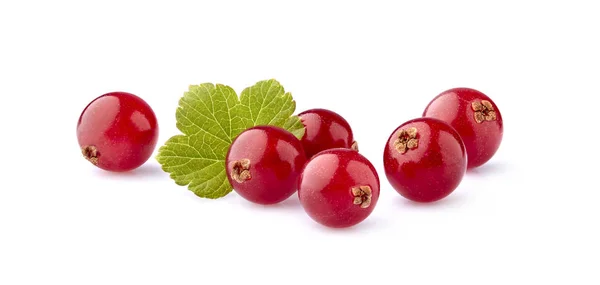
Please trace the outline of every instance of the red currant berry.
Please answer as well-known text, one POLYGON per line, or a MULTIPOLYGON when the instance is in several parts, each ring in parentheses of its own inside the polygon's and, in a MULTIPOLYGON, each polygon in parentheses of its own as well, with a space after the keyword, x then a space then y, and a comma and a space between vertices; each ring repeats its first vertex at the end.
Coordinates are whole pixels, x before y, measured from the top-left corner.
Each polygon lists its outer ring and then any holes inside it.
POLYGON ((88 104, 80 115, 77 126, 77 137, 82 153, 87 160, 101 169, 118 172, 132 170, 144 164, 153 153, 158 139, 158 126, 156 117, 152 109, 144 100, 133 94, 122 92, 111 92, 98 97, 88 104))
POLYGON ((281 128, 272 126, 257 126, 243 131, 231 144, 226 157, 227 173, 228 179, 235 191, 244 198, 252 202, 260 204, 273 204, 283 201, 296 192, 298 177, 306 161, 305 155, 300 142, 293 134, 281 128))
POLYGON ((498 149, 501 143, 503 135, 503 124, 502 117, 498 108, 494 102, 482 92, 468 88, 455 88, 443 92, 432 100, 424 111, 423 116, 436 118, 444 121, 451 125, 459 133, 465 144, 468 156, 468 168, 474 168, 482 165, 491 159, 498 149))
POLYGON ((379 178, 373 165, 363 156, 357 152, 350 149, 337 148, 323 151, 314 156, 306 165, 300 177, 298 193, 300 201, 304 209, 311 218, 321 224, 329 227, 340 228, 353 226, 365 220, 372 212, 379 198, 380 188, 379 178))
POLYGON ((349 124, 342 116, 332 111, 324 109, 311 109, 298 114, 305 127, 305 134, 301 140, 308 159, 319 152, 327 149, 336 148, 350 148, 358 150, 358 145, 353 139, 353 133, 349 124))
POLYGON ((453 192, 460 183, 465 173, 467 165, 467 159, 465 147, 458 133, 448 124, 440 120, 432 118, 418 118, 404 123, 395 130, 388 139, 384 152, 384 166, 387 178, 390 183, 397 192, 406 198, 418 202, 433 202, 441 199, 453 192))

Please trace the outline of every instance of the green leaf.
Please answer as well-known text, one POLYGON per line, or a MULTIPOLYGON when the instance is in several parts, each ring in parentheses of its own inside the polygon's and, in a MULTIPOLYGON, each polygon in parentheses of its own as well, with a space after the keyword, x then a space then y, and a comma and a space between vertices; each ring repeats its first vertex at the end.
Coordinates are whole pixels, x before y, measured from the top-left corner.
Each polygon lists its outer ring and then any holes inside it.
POLYGON ((305 131, 305 127, 298 116, 292 116, 287 119, 283 126, 283 128, 289 131, 293 134, 299 139, 301 139, 304 135, 305 131))
POLYGON ((199 197, 215 199, 222 197, 231 192, 232 188, 228 181, 225 166, 225 158, 229 147, 235 137, 244 130, 250 127, 258 125, 272 125, 285 128, 301 139, 304 133, 304 127, 297 116, 291 116, 295 110, 295 104, 290 93, 286 93, 283 87, 276 80, 266 80, 244 90, 239 100, 236 93, 231 87, 220 84, 205 83, 198 85, 191 85, 188 90, 180 100, 176 113, 176 126, 183 134, 173 136, 159 149, 157 160, 162 165, 162 169, 170 175, 177 185, 186 186, 199 197))
POLYGON ((291 117, 295 110, 296 104, 292 97, 291 93, 286 93, 283 87, 280 83, 273 79, 261 81, 250 87, 243 90, 240 96, 241 108, 240 113, 244 114, 242 119, 246 127, 250 127, 260 125, 271 125, 283 127, 291 132, 300 139, 304 133, 304 127, 297 116, 291 117))
POLYGON ((243 128, 241 118, 231 111, 239 104, 238 98, 234 90, 228 86, 206 83, 198 85, 192 85, 179 102, 179 107, 176 112, 177 127, 185 135, 178 135, 171 138, 160 148, 157 159, 162 166, 163 170, 169 173, 172 179, 179 185, 185 185, 198 196, 208 198, 217 198, 228 194, 232 189, 227 179, 224 164, 225 156, 234 136, 243 128))

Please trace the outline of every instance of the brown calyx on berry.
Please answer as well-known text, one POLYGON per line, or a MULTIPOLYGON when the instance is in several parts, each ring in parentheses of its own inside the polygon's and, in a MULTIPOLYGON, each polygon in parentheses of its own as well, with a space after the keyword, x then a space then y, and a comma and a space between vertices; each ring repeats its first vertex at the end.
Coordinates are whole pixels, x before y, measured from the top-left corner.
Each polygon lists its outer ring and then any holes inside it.
POLYGON ((98 161, 99 155, 98 151, 96 147, 92 145, 88 146, 85 146, 81 148, 82 153, 85 158, 94 165, 98 165, 98 161))
POLYGON ((410 149, 414 149, 418 147, 417 129, 414 127, 406 129, 401 129, 397 139, 394 142, 394 146, 396 150, 402 154, 406 153, 410 149))
POLYGON ((368 208, 371 204, 372 195, 372 191, 370 187, 368 186, 356 186, 351 189, 351 190, 354 197, 353 204, 356 205, 360 205, 361 208, 368 208))
POLYGON ((358 144, 356 141, 354 141, 351 146, 351 149, 358 152, 359 151, 358 144))
POLYGON ((251 175, 250 170, 251 163, 249 159, 240 159, 242 160, 235 161, 230 164, 231 173, 232 179, 239 183, 242 183, 247 180, 251 179, 251 175))
POLYGON ((497 118, 496 113, 490 101, 486 100, 481 100, 480 102, 476 101, 472 102, 471 106, 473 111, 474 111, 474 116, 475 120, 477 123, 481 123, 485 121, 495 121, 497 118))

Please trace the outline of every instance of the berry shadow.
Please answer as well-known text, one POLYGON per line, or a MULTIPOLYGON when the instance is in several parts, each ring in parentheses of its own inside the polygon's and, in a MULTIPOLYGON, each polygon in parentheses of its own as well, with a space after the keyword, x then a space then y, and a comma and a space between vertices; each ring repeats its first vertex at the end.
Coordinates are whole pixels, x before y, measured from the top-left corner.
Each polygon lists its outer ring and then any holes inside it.
POLYGON ((494 162, 492 163, 488 163, 476 168, 467 170, 467 175, 477 176, 496 175, 502 174, 506 173, 509 169, 507 165, 503 163, 499 162, 494 162))
POLYGON ((109 178, 133 178, 137 179, 142 178, 162 178, 163 175, 168 175, 161 169, 160 165, 156 164, 147 163, 133 170, 124 172, 113 172, 107 171, 100 169, 96 169, 98 175, 109 178))
POLYGON ((283 210, 302 211, 302 207, 296 193, 287 199, 277 204, 265 205, 258 204, 247 201, 239 195, 236 195, 238 199, 244 200, 240 202, 244 205, 242 206, 248 207, 253 209, 270 210, 278 211, 279 210, 283 210))
POLYGON ((322 232, 335 234, 338 233, 342 234, 353 233, 364 233, 373 232, 381 229, 387 225, 386 221, 377 216, 372 215, 360 223, 356 225, 350 227, 342 228, 333 228, 327 227, 316 222, 311 220, 312 226, 315 229, 322 232))
POLYGON ((428 203, 416 202, 405 198, 401 196, 396 198, 398 205, 399 203, 402 207, 413 208, 452 208, 459 207, 466 202, 466 198, 465 194, 459 193, 451 193, 450 195, 440 200, 433 202, 428 203))
POLYGON ((276 204, 270 206, 276 208, 293 209, 301 209, 301 207, 302 207, 298 197, 296 194, 295 194, 290 197, 282 202, 276 204))

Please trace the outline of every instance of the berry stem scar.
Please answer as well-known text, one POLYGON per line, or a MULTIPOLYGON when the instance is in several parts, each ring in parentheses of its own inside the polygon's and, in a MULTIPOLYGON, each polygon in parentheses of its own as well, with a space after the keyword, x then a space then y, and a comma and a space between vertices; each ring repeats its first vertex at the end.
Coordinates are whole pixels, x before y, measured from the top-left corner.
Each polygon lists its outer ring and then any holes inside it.
POLYGON ((88 145, 90 146, 84 146, 82 149, 82 153, 84 157, 94 165, 98 165, 98 159, 99 155, 96 147, 92 145, 88 145))
POLYGON ((398 137, 394 142, 394 146, 396 150, 402 154, 406 153, 408 149, 414 149, 418 147, 418 141, 417 136, 418 132, 415 127, 410 127, 412 128, 404 129, 400 130, 398 137))
POLYGON ((353 204, 356 205, 360 205, 361 208, 367 208, 371 205, 372 192, 371 188, 368 186, 356 186, 351 189, 351 190, 354 197, 353 204))
POLYGON ((236 161, 231 164, 232 176, 233 179, 239 183, 242 183, 247 180, 251 179, 251 175, 250 170, 251 163, 249 159, 242 159, 237 161, 236 161))
POLYGON ((474 112, 474 116, 475 120, 477 123, 481 123, 485 121, 492 121, 496 120, 496 113, 490 101, 484 100, 479 101, 481 102, 475 101, 471 104, 472 109, 474 112))

